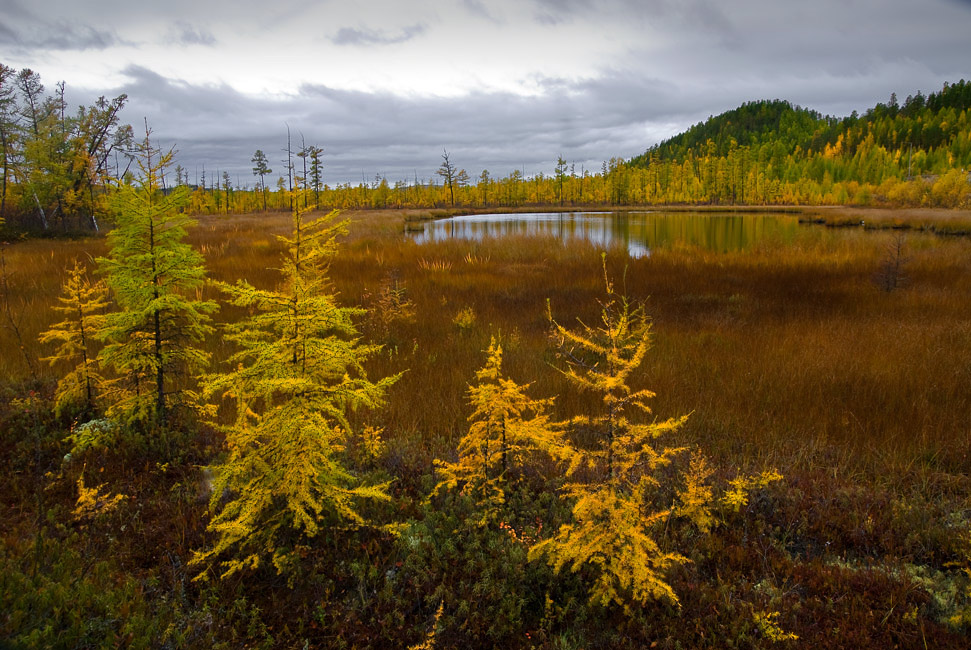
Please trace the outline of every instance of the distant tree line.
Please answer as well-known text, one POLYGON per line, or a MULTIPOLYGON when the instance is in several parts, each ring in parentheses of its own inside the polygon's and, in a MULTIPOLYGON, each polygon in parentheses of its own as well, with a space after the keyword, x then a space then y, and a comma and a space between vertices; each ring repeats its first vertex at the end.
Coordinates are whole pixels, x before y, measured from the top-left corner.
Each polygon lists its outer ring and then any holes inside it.
MULTIPOLYGON (((919 91, 900 104, 895 95, 864 113, 838 119, 779 100, 751 102, 711 118, 629 160, 613 158, 592 170, 557 156, 554 173, 528 175, 520 168, 500 177, 485 170, 473 178, 446 149, 433 177, 393 180, 379 174, 356 183, 325 184, 323 148, 303 141, 296 148, 288 125, 283 170, 274 180, 270 158, 259 148, 252 157, 253 189, 225 171, 206 175, 205 166, 192 184, 184 167, 175 167, 175 180, 160 178, 163 193, 177 187, 189 195, 185 210, 196 215, 292 209, 294 190, 301 190, 302 207, 358 209, 476 207, 654 205, 838 205, 957 208, 971 206, 971 83, 963 80, 924 97, 919 91)), ((18 72, 0 64, 0 216, 12 225, 38 230, 84 228, 99 229, 99 219, 108 212, 112 178, 124 182, 134 159, 132 128, 119 123, 119 113, 127 100, 125 95, 67 112, 63 82, 47 95, 38 74, 26 68, 18 72)))
POLYGON ((86 228, 99 229, 99 217, 107 212, 108 180, 124 176, 132 162, 133 132, 131 126, 119 124, 119 114, 128 99, 124 93, 110 100, 101 96, 92 106, 79 106, 75 112, 69 111, 65 97, 65 82, 57 83, 53 93, 47 92, 39 74, 26 68, 19 71, 0 63, 0 218, 25 228, 40 230, 86 228))
MULTIPOLYGON (((779 100, 749 102, 733 110, 711 118, 629 160, 613 158, 592 171, 558 156, 553 174, 527 175, 519 168, 500 178, 485 170, 473 178, 446 149, 433 178, 392 180, 379 174, 358 183, 321 184, 320 173, 302 182, 313 189, 315 205, 340 208, 413 208, 626 205, 839 205, 954 208, 971 206, 971 114, 971 83, 961 80, 925 97, 920 91, 900 104, 895 96, 860 115, 855 112, 846 118, 832 117, 779 100)), ((237 194, 234 211, 287 210, 287 185, 281 175, 275 191, 268 192, 260 176, 259 194, 244 192, 237 194)), ((201 188, 194 194, 191 209, 201 213, 218 212, 225 199, 216 188, 201 188)))

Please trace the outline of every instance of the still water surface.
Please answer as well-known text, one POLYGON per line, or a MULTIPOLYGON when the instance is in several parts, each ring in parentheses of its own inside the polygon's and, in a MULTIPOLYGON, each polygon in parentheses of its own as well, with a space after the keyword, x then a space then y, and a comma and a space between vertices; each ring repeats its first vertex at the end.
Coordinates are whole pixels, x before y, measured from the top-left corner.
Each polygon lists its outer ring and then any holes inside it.
POLYGON ((746 249, 767 238, 789 242, 795 238, 800 227, 795 216, 782 214, 750 213, 723 214, 680 212, 600 212, 485 214, 454 217, 425 223, 424 230, 407 233, 418 243, 455 239, 478 240, 516 235, 553 237, 562 241, 583 240, 604 248, 624 246, 632 257, 648 256, 651 250, 674 245, 691 245, 718 252, 726 252, 746 249))

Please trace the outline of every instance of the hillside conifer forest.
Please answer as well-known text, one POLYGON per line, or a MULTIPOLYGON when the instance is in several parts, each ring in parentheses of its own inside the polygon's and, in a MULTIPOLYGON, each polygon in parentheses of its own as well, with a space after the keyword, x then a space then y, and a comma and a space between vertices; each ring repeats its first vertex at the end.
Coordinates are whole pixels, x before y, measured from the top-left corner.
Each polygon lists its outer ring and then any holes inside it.
POLYGON ((446 150, 429 152, 438 172, 425 182, 379 178, 356 185, 327 183, 325 143, 286 145, 287 169, 275 173, 256 143, 247 184, 218 172, 197 183, 153 134, 149 120, 135 127, 121 123, 125 94, 70 111, 61 82, 49 93, 36 72, 0 66, 1 225, 0 294, 0 646, 12 648, 967 648, 971 639, 971 84, 964 80, 844 117, 826 116, 783 100, 754 101, 713 117, 634 156, 579 171, 557 152, 553 174, 474 172, 446 150), (636 255, 623 241, 562 240, 528 233, 419 241, 409 235, 441 217, 531 211, 614 211, 621 221, 647 210, 672 220, 687 212, 712 222, 748 212, 786 220, 790 229, 726 251, 678 240, 636 255))

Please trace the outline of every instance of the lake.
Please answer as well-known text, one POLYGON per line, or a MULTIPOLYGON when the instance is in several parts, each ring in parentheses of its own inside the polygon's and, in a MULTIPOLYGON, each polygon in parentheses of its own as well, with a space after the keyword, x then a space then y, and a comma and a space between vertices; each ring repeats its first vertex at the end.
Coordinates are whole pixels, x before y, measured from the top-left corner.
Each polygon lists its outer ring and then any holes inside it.
POLYGON ((409 230, 408 235, 418 243, 455 239, 478 240, 516 235, 552 237, 562 241, 583 240, 604 248, 623 246, 633 258, 647 256, 653 249, 678 245, 691 245, 718 252, 744 250, 766 239, 789 241, 795 238, 800 227, 796 216, 789 214, 767 213, 717 213, 632 211, 628 212, 595 212, 488 214, 460 216, 424 223, 424 230, 409 230))

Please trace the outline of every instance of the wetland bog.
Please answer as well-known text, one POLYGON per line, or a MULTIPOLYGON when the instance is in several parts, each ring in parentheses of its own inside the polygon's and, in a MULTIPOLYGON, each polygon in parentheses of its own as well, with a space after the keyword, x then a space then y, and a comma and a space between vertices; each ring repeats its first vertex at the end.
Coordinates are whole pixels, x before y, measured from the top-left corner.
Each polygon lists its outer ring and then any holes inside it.
MULTIPOLYGON (((960 647, 965 640, 924 599, 964 584, 950 562, 963 561, 961 538, 971 492, 967 471, 971 439, 971 240, 914 232, 837 229, 797 224, 793 215, 755 215, 756 221, 718 221, 713 230, 748 233, 742 246, 726 246, 724 236, 697 235, 721 215, 685 214, 687 226, 659 230, 688 233, 687 239, 646 240, 640 255, 627 236, 587 239, 529 232, 484 231, 473 237, 413 237, 400 211, 347 212, 350 227, 328 272, 341 304, 367 309, 358 324, 364 340, 384 346, 365 363, 370 377, 400 374, 381 410, 351 416, 381 426, 384 450, 371 467, 392 481, 397 514, 429 534, 461 510, 430 511, 426 495, 436 459, 451 458, 469 423, 469 391, 493 336, 503 341, 505 373, 538 397, 552 397, 556 419, 596 409, 598 402, 566 381, 550 346, 550 314, 558 323, 596 323, 604 295, 604 270, 619 292, 644 305, 652 323, 652 348, 629 384, 655 392, 651 418, 689 417, 668 442, 704 450, 719 481, 772 467, 785 478, 712 538, 687 538, 693 562, 670 576, 682 607, 627 618, 613 611, 606 629, 596 617, 544 623, 581 639, 609 639, 611 647, 632 647, 675 629, 685 615, 700 626, 681 640, 690 645, 713 633, 748 639, 752 609, 784 612, 785 627, 814 647, 877 646, 890 640, 926 638, 941 647, 960 647), (720 588, 738 592, 742 610, 709 606, 720 588), (880 280, 897 250, 897 288, 886 292, 880 280), (833 622, 861 616, 849 637, 832 635, 833 622), (896 573, 904 566, 933 581, 919 584, 896 573)), ((64 270, 76 258, 87 264, 106 250, 102 239, 21 241, 4 248, 9 314, 0 342, 7 395, 48 394, 58 371, 44 364, 36 336, 49 326, 64 270)), ((355 620, 340 624, 348 637, 372 643, 375 617, 400 615, 401 603, 433 589, 439 552, 452 563, 474 560, 435 546, 410 556, 390 541, 364 540, 382 577, 352 578, 325 561, 334 551, 328 546, 306 552, 321 554, 314 580, 370 580, 380 590, 369 600, 333 592, 326 611, 354 611, 355 620), (409 577, 408 587, 390 581, 399 566, 409 577)), ((280 281, 280 236, 290 231, 288 214, 203 216, 187 238, 204 256, 210 278, 270 289, 280 281)), ((204 545, 205 508, 198 503, 180 506, 181 536, 168 529, 173 510, 163 494, 153 525, 173 554, 204 545)), ((108 458, 106 475, 133 493, 153 494, 195 482, 195 469, 138 471, 108 458)), ((262 617, 284 644, 295 612, 317 617, 295 591, 245 591, 254 602, 283 605, 262 617)), ((533 575, 513 572, 490 598, 536 607, 538 585, 572 594, 533 575)), ((489 631, 489 621, 469 618, 482 638, 528 648, 513 632, 489 631)), ((218 330, 204 343, 217 369, 233 350, 218 330)), ((130 568, 150 562, 135 539, 118 552, 130 568)), ((454 598, 468 598, 477 572, 445 587, 454 598)), ((247 313, 223 304, 216 323, 234 322, 247 313)), ((22 426, 13 401, 3 415, 9 433, 22 426)), ((533 521, 515 519, 516 535, 540 535, 533 521)), ((458 614, 446 614, 452 640, 461 640, 458 614)), ((411 640, 424 623, 419 621, 403 635, 411 640)), ((198 295, 219 298, 212 285, 198 295)), ((534 632, 541 622, 523 613, 534 632)), ((965 602, 954 597, 949 616, 965 602)))

